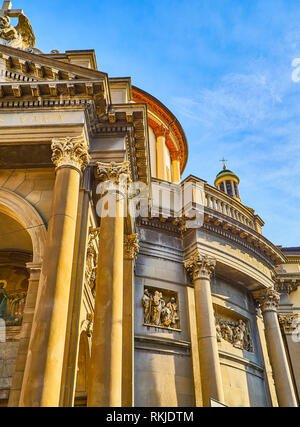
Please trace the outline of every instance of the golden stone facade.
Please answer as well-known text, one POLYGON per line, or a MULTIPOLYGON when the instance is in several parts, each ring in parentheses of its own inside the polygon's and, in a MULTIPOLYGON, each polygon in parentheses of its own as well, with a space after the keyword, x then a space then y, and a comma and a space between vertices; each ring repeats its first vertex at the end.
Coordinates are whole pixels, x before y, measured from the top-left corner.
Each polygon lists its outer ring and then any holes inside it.
POLYGON ((0 406, 41 406, 170 407, 237 406, 294 407, 299 405, 300 389, 300 339, 299 324, 300 302, 300 248, 283 248, 274 245, 262 235, 263 221, 253 210, 242 203, 238 176, 224 166, 213 186, 195 176, 181 177, 187 162, 187 142, 183 129, 172 113, 156 98, 131 84, 130 78, 112 78, 97 69, 94 50, 44 53, 35 48, 35 37, 28 19, 21 10, 13 10, 10 1, 4 1, 0 14, 0 368, 0 406), (11 16, 19 19, 16 28, 10 25, 11 16))

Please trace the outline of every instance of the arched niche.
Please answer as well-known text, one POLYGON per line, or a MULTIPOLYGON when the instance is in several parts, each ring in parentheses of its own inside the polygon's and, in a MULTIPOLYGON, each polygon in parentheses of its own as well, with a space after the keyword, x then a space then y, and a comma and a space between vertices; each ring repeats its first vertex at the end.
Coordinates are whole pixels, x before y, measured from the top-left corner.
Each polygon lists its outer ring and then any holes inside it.
POLYGON ((24 198, 9 190, 1 188, 0 191, 0 212, 12 218, 19 223, 21 227, 25 228, 28 232, 32 240, 33 256, 32 262, 35 264, 41 264, 43 256, 46 238, 46 227, 42 218, 36 209, 26 200, 24 198))

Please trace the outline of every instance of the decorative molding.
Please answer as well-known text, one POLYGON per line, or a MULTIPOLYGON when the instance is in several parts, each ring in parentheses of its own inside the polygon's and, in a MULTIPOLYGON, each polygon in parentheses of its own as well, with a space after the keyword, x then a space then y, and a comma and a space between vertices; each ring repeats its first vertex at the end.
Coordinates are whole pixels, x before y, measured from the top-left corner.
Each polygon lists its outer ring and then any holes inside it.
POLYGON ((273 311, 277 311, 277 308, 279 303, 280 297, 280 293, 275 290, 275 289, 271 288, 267 288, 265 289, 253 292, 253 295, 256 300, 257 301, 262 312, 273 311))
POLYGON ((76 137, 53 138, 52 142, 51 147, 53 153, 52 156, 52 161, 56 167, 70 166, 74 167, 80 171, 84 169, 88 165, 90 158, 86 141, 83 135, 76 137))
POLYGON ((124 238, 124 258, 126 259, 135 260, 139 251, 139 243, 138 234, 132 234, 130 235, 125 235, 124 238))
POLYGON ((295 313, 278 313, 278 320, 280 325, 286 334, 289 334, 294 332, 298 327, 297 319, 299 318, 299 314, 295 313))
POLYGON ((187 271, 191 276, 193 281, 200 279, 205 279, 209 280, 214 271, 216 264, 216 259, 207 256, 203 254, 202 255, 198 249, 192 257, 184 262, 184 265, 187 271))

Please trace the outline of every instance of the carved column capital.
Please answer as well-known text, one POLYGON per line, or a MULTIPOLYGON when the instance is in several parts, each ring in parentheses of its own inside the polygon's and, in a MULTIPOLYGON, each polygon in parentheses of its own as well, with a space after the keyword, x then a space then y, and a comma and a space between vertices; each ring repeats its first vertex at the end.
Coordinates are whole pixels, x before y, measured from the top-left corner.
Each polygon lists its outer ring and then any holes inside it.
POLYGON ((169 133, 169 131, 165 126, 161 125, 157 125, 157 126, 152 128, 156 137, 156 138, 161 137, 166 137, 169 133))
POLYGON ((81 171, 88 165, 90 158, 88 151, 88 147, 84 136, 83 135, 76 137, 70 137, 56 138, 52 139, 51 150, 52 148, 52 161, 56 167, 68 166, 72 166, 81 171))
POLYGON ((126 161, 125 162, 119 163, 113 162, 109 163, 97 162, 97 174, 100 179, 102 182, 109 181, 118 186, 124 177, 125 179, 130 180, 130 174, 129 163, 130 162, 126 161))
POLYGON ((184 262, 184 265, 187 271, 191 276, 193 281, 200 279, 210 279, 211 276, 215 268, 216 263, 215 259, 202 254, 197 250, 192 257, 184 262))
POLYGON ((170 156, 172 161, 177 160, 179 160, 180 162, 181 158, 181 152, 179 151, 170 151, 170 156))
POLYGON ((130 235, 125 235, 124 238, 124 258, 126 259, 135 260, 139 251, 139 245, 138 234, 132 234, 130 235))
POLYGON ((253 292, 254 297, 258 303, 262 312, 271 311, 277 311, 278 303, 279 305, 280 296, 279 292, 272 288, 268 288, 253 292))
POLYGON ((297 321, 299 317, 299 315, 295 313, 278 313, 278 319, 281 326, 286 334, 292 333, 296 330, 298 326, 297 321))
POLYGON ((293 291, 297 290, 300 281, 298 280, 292 280, 276 279, 274 286, 275 290, 281 293, 286 293, 290 294, 293 291))

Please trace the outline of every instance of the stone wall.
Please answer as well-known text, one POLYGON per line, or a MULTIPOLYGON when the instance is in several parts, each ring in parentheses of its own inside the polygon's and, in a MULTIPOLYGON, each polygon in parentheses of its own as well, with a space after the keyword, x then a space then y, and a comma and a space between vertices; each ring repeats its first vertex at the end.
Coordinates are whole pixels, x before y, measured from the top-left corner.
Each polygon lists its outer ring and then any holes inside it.
POLYGON ((186 292, 184 272, 182 261, 182 247, 181 239, 171 234, 148 229, 140 229, 140 251, 137 259, 135 281, 135 406, 194 406, 194 389, 192 371, 191 353, 186 304, 186 292), (156 291, 161 293, 167 305, 172 297, 176 299, 179 320, 174 327, 161 324, 149 326, 145 325, 143 299, 145 289, 150 289, 152 294, 156 291))

